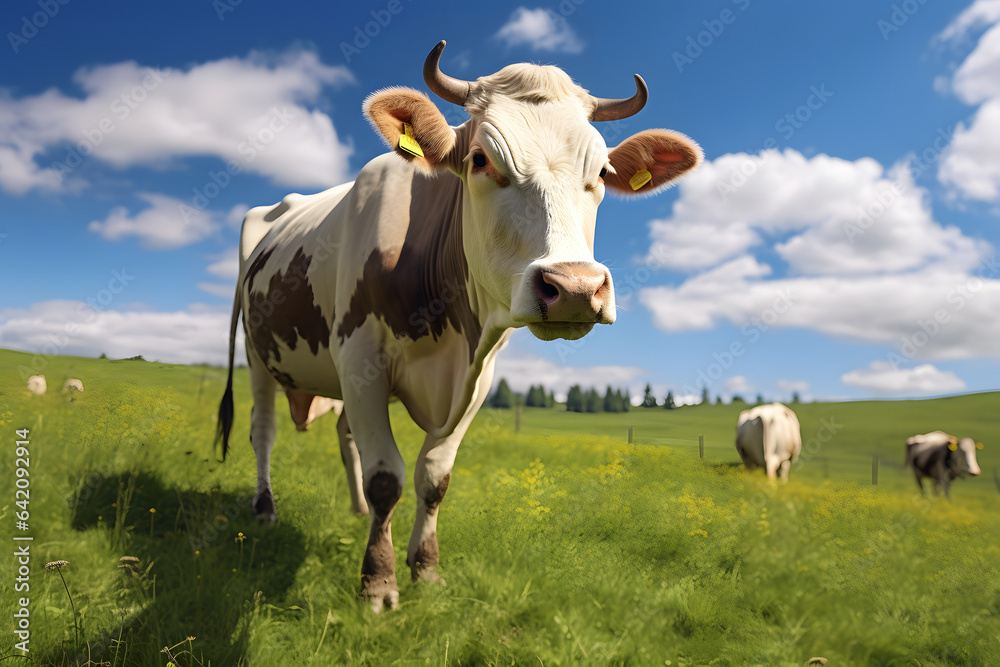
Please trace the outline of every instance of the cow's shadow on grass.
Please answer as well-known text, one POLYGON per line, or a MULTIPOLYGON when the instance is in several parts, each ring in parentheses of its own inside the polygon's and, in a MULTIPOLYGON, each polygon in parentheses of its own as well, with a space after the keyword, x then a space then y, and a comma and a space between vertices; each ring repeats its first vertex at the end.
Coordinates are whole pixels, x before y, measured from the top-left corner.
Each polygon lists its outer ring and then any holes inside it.
MULTIPOLYGON (((300 532, 287 524, 261 525, 252 517, 250 497, 212 491, 183 491, 165 486, 158 477, 138 471, 82 481, 76 498, 71 499, 72 528, 79 531, 104 530, 121 561, 113 560, 107 566, 118 571, 114 594, 118 598, 107 602, 121 620, 95 642, 90 631, 91 645, 77 650, 101 651, 106 659, 127 649, 130 655, 156 656, 164 646, 180 645, 173 652, 192 651, 180 664, 237 664, 245 654, 251 623, 263 601, 278 602, 292 584, 303 559, 304 539, 300 532)), ((67 647, 61 647, 51 664, 60 664, 67 656, 67 647)), ((92 595, 92 604, 103 604, 92 595)))

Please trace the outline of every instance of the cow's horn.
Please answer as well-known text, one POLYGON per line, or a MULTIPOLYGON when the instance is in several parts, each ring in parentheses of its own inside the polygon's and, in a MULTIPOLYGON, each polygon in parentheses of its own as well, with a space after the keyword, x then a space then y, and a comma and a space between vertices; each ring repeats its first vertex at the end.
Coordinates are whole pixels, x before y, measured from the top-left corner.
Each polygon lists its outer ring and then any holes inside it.
POLYGON ((646 104, 648 97, 648 88, 640 75, 634 74, 637 91, 633 97, 625 99, 608 99, 592 97, 595 102, 595 107, 590 117, 591 121, 608 121, 626 118, 638 113, 646 104))
POLYGON ((459 105, 464 106, 471 88, 470 82, 454 78, 441 72, 439 65, 440 56, 446 44, 446 40, 442 40, 431 50, 424 63, 423 74, 425 82, 434 93, 446 101, 459 105))

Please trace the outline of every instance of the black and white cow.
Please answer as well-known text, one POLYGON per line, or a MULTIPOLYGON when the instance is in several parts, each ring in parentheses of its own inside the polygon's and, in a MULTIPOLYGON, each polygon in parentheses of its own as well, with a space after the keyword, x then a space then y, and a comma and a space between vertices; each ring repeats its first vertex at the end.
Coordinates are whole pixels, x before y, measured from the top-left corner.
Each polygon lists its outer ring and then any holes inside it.
POLYGON ((968 475, 977 476, 982 473, 977 461, 976 450, 983 448, 983 444, 968 437, 958 438, 942 431, 935 431, 930 433, 913 436, 907 439, 906 459, 905 464, 912 468, 919 488, 924 493, 922 478, 926 477, 934 480, 934 490, 937 495, 943 489, 945 495, 950 498, 950 482, 968 475))
MULTIPOLYGON (((591 122, 624 118, 639 112, 647 98, 646 84, 636 75, 637 92, 631 99, 607 100, 593 97, 556 67, 518 64, 472 82, 452 78, 438 69, 443 40, 431 52, 424 65, 424 81, 443 100, 463 106, 472 119, 453 128, 426 95, 409 88, 390 88, 370 95, 363 110, 393 151, 369 161, 354 181, 311 196, 289 195, 276 205, 252 209, 245 217, 241 237, 239 281, 234 304, 230 344, 231 365, 238 317, 243 315, 254 405, 250 432, 259 470, 254 514, 273 521, 276 516, 270 477, 270 458, 276 430, 275 391, 283 386, 297 425, 308 421, 314 396, 343 400, 338 430, 355 511, 370 514, 370 535, 362 567, 362 593, 376 611, 399 603, 389 521, 404 486, 405 466, 394 441, 387 410, 388 401, 398 398, 427 436, 413 471, 418 513, 406 557, 413 579, 438 580, 437 512, 447 488, 458 445, 491 386, 495 360, 514 328, 525 326, 539 339, 578 339, 599 323, 612 324, 617 316, 611 274, 592 254, 597 210, 608 188, 625 196, 657 193, 702 161, 701 149, 683 134, 661 129, 641 131, 610 150, 591 122)), ((231 379, 220 407, 219 430, 225 456, 233 415, 231 379)))

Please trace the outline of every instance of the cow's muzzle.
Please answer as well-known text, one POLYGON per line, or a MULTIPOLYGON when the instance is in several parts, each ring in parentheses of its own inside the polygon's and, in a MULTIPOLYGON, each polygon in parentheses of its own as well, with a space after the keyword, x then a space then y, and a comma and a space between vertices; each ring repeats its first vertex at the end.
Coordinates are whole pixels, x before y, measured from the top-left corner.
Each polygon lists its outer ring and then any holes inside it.
POLYGON ((612 324, 616 316, 612 278, 607 268, 595 262, 558 262, 547 264, 536 263, 530 266, 523 276, 521 283, 513 301, 511 314, 514 321, 525 323, 536 337, 545 340, 560 338, 576 339, 588 333, 596 323, 612 324))

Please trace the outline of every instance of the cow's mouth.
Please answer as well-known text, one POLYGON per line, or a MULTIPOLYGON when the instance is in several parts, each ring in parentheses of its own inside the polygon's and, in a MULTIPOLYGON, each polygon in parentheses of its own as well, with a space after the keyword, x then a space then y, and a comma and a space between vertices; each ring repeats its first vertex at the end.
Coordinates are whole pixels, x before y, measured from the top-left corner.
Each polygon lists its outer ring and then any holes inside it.
POLYGON ((592 330, 596 322, 573 322, 541 321, 526 324, 529 330, 536 337, 542 340, 549 341, 559 339, 575 340, 584 336, 592 330))

